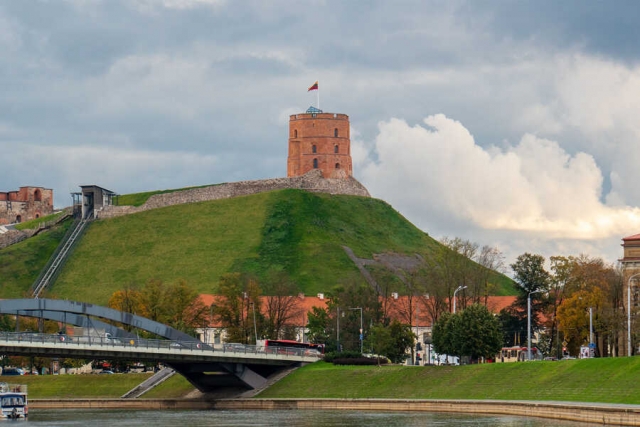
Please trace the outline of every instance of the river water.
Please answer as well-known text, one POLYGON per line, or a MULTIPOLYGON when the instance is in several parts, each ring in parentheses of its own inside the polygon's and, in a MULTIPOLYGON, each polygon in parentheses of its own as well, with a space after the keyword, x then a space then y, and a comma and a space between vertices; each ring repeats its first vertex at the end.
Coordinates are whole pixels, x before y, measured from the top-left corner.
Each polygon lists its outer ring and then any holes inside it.
POLYGON ((322 426, 375 427, 426 426, 451 427, 456 426, 473 427, 477 426, 490 427, 547 427, 556 426, 569 427, 588 426, 583 423, 567 422, 534 418, 507 416, 487 416, 456 414, 413 412, 381 412, 297 410, 274 410, 270 411, 240 410, 217 410, 203 411, 185 410, 175 411, 171 410, 153 411, 105 410, 31 410, 26 426, 71 426, 112 427, 122 426, 144 427, 151 426, 155 427, 174 426, 186 427, 199 426, 249 426, 254 427, 263 426, 316 427, 322 426))

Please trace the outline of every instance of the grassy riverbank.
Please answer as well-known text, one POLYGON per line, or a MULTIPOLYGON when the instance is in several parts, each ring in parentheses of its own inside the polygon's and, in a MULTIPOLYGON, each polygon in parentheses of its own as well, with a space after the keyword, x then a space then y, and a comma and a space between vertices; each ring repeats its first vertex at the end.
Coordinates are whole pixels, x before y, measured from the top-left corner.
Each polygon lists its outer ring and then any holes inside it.
MULTIPOLYGON (((19 384, 27 384, 30 399, 83 398, 118 398, 141 383, 152 375, 151 373, 130 374, 96 375, 91 374, 83 375, 54 375, 10 377, 1 377, 0 381, 19 384)), ((179 375, 175 375, 147 393, 144 397, 164 399, 181 398, 193 391, 194 387, 183 377, 179 375)))
POLYGON ((522 400, 548 400, 636 404, 640 404, 640 357, 545 362, 473 365, 465 366, 438 366, 416 367, 403 366, 339 367, 321 362, 310 365, 296 371, 262 393, 257 397, 272 398, 298 397, 321 398, 473 399, 522 400))
MULTIPOLYGON (((640 404, 640 357, 546 362, 474 365, 453 367, 437 366, 418 367, 400 366, 341 367, 321 362, 309 365, 297 370, 260 394, 259 398, 361 398, 539 400, 640 404)), ((76 375, 7 377, 9 382, 18 382, 28 384, 30 397, 34 399, 59 398, 118 398, 147 378, 149 374, 116 374, 112 375, 76 375)), ((185 397, 194 389, 182 376, 176 375, 142 397, 156 399, 185 397)))

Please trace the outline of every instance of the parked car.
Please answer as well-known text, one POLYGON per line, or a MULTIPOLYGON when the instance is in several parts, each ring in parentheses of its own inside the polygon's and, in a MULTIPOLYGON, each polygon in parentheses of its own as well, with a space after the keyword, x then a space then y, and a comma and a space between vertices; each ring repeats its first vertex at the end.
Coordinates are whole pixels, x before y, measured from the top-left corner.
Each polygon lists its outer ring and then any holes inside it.
POLYGON ((114 374, 114 372, 110 370, 102 370, 102 371, 98 373, 100 374, 114 374))
POLYGON ((240 352, 244 353, 246 351, 246 347, 244 344, 238 343, 228 343, 224 344, 224 350, 228 352, 240 352))
POLYGON ((4 368, 1 375, 6 376, 12 375, 10 376, 19 375, 24 375, 24 370, 20 368, 4 368))

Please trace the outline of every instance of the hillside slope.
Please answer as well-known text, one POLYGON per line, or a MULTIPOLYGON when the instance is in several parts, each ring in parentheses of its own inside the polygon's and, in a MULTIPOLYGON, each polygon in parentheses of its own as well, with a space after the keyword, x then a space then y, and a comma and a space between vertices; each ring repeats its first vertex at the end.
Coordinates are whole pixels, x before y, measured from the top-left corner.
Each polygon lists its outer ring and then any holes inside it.
POLYGON ((42 270, 71 225, 73 220, 68 219, 47 231, 0 250, 0 298, 23 298, 27 296, 31 286, 42 270))
MULTIPOLYGON (((228 272, 251 273, 264 282, 274 275, 283 276, 297 284, 301 292, 310 295, 327 291, 340 282, 361 275, 342 246, 350 247, 357 257, 371 259, 374 254, 395 253, 410 255, 430 253, 440 244, 415 227, 385 202, 371 198, 306 192, 301 190, 280 190, 271 192, 214 201, 172 206, 115 218, 96 221, 92 223, 53 287, 48 292, 48 296, 105 304, 112 293, 129 285, 140 285, 153 278, 168 282, 183 280, 203 293, 214 293, 220 276, 228 272)), ((510 279, 497 274, 498 294, 508 294, 512 291, 510 279)))

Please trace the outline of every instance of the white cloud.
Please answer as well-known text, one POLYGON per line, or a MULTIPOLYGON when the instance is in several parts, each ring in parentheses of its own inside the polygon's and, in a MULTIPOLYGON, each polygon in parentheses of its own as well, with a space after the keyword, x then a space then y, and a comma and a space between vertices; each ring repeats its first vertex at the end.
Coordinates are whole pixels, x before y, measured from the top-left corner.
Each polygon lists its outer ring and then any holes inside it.
MULTIPOLYGON (((388 201, 417 224, 431 223, 427 231, 445 230, 448 223, 456 221, 487 236, 489 231, 494 232, 497 239, 492 243, 513 246, 515 241, 523 239, 531 243, 532 236, 547 245, 547 252, 554 247, 575 247, 570 243, 608 239, 617 244, 622 236, 640 228, 640 209, 628 206, 610 207, 601 202, 603 177, 592 155, 580 152, 570 155, 556 142, 529 134, 523 136, 517 145, 499 149, 495 147, 483 148, 476 144, 472 135, 462 124, 440 114, 425 118, 424 123, 428 126, 409 126, 405 121, 394 119, 379 124, 379 134, 375 142, 377 162, 358 159, 356 164, 362 169, 357 174, 375 196, 388 201), (499 236, 506 238, 501 244, 499 236)), ((359 158, 362 144, 356 143, 359 158)))

